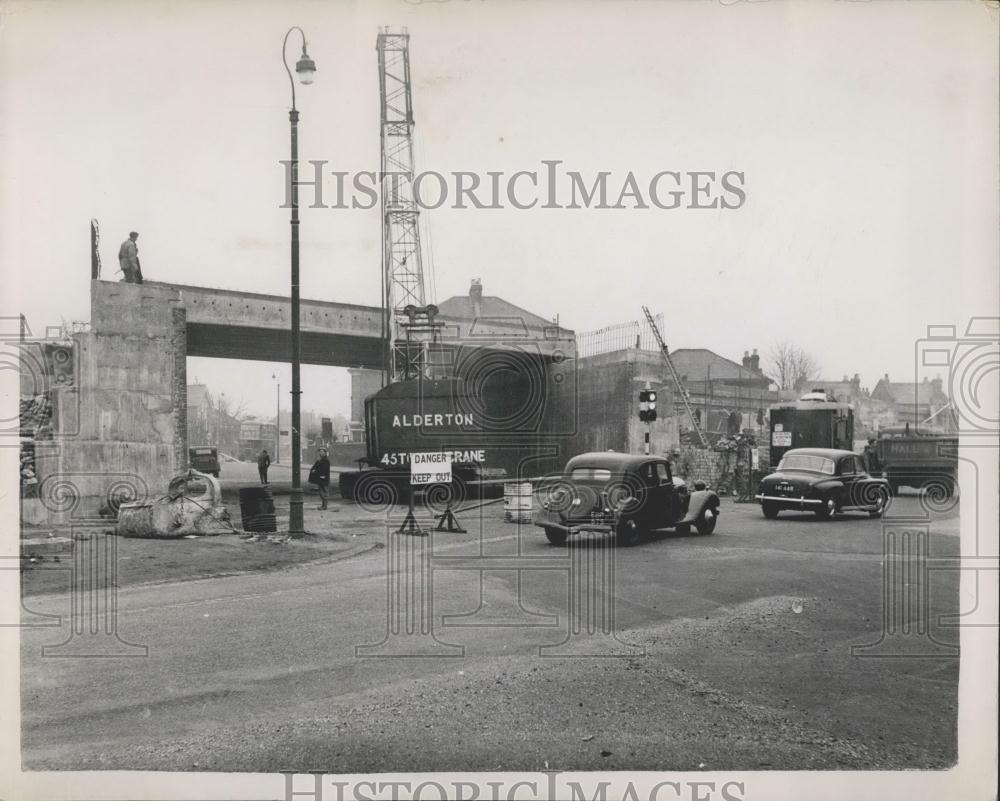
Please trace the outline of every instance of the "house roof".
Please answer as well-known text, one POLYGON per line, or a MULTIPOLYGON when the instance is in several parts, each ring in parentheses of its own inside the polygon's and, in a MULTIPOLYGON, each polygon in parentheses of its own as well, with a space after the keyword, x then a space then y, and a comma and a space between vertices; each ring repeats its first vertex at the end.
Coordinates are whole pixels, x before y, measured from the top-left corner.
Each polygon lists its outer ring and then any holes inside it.
POLYGON ((770 380, 762 373, 745 367, 708 349, 702 348, 680 348, 670 351, 671 359, 679 375, 689 381, 700 381, 730 378, 735 379, 758 379, 770 380))
POLYGON ((459 295, 447 299, 438 304, 439 316, 462 320, 503 321, 509 326, 516 326, 521 320, 528 329, 547 327, 555 325, 550 321, 496 296, 488 296, 484 295, 480 298, 478 311, 472 297, 468 295, 459 295))
POLYGON ((928 381, 918 382, 890 382, 883 378, 878 383, 872 393, 887 396, 897 404, 939 404, 948 402, 948 398, 943 392, 937 382, 928 381))
POLYGON ((807 382, 807 385, 810 389, 815 388, 820 388, 836 398, 852 398, 856 395, 864 395, 860 388, 859 384, 849 381, 838 380, 836 381, 815 380, 807 382))

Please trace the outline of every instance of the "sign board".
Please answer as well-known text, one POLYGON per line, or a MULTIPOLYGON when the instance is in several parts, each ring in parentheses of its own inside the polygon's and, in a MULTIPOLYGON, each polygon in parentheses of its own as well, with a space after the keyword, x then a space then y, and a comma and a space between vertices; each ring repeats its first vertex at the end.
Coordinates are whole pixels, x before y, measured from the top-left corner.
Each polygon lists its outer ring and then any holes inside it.
POLYGON ((434 483, 450 483, 452 479, 452 454, 447 452, 415 452, 410 455, 410 485, 422 485, 434 483))
POLYGON ((792 432, 779 431, 775 430, 772 434, 772 446, 783 447, 790 447, 792 444, 792 432))
POLYGON ((752 457, 751 462, 752 469, 756 470, 760 468, 760 448, 753 448, 751 452, 752 457))
POLYGON ((776 423, 774 426, 773 430, 776 432, 783 432, 783 424, 781 423, 776 423))

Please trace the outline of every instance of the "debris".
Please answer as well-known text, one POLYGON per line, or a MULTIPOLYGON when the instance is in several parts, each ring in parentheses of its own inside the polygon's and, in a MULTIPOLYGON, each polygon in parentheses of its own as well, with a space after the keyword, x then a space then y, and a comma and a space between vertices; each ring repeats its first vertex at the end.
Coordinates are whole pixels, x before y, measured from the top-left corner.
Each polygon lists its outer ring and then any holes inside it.
POLYGON ((176 476, 170 481, 166 495, 153 500, 122 503, 118 510, 116 533, 120 536, 142 538, 181 538, 190 535, 210 535, 228 533, 234 530, 229 521, 229 513, 221 503, 221 491, 218 481, 213 477, 195 470, 189 470, 176 476))
POLYGON ((588 742, 594 739, 594 735, 591 734, 583 737, 580 739, 584 742, 588 742))
POLYGON ((600 753, 601 757, 607 757, 613 755, 613 754, 614 753, 607 750, 602 750, 600 753))

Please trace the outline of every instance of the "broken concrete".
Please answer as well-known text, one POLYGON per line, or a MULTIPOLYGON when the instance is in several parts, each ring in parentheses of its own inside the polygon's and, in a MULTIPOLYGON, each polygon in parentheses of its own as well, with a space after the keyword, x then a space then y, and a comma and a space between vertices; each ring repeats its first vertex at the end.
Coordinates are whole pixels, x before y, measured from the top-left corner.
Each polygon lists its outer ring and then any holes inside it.
POLYGON ((222 503, 220 484, 214 477, 192 469, 173 477, 169 485, 166 495, 152 500, 124 503, 119 507, 116 534, 125 537, 171 539, 194 535, 211 535, 231 533, 235 530, 230 521, 230 515, 222 503))

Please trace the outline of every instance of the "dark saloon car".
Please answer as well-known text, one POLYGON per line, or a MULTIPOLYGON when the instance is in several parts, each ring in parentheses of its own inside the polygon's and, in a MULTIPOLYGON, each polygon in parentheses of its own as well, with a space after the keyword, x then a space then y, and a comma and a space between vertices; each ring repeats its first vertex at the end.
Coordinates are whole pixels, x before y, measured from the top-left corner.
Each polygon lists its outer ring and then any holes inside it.
POLYGON ((786 451, 776 471, 762 479, 756 499, 760 501, 764 516, 773 520, 781 510, 812 511, 821 518, 828 518, 843 511, 865 511, 872 517, 881 517, 890 496, 889 483, 883 479, 870 476, 866 471, 861 457, 851 451, 815 448, 801 448, 786 451))
POLYGON ((671 527, 679 533, 688 533, 693 525, 699 534, 712 534, 719 514, 719 496, 710 490, 689 491, 682 480, 673 477, 669 462, 663 457, 630 455, 613 452, 584 453, 570 459, 561 477, 542 490, 541 509, 535 516, 534 524, 542 528, 552 545, 563 545, 568 536, 583 531, 614 533, 616 544, 628 546, 636 544, 644 534, 671 527))

